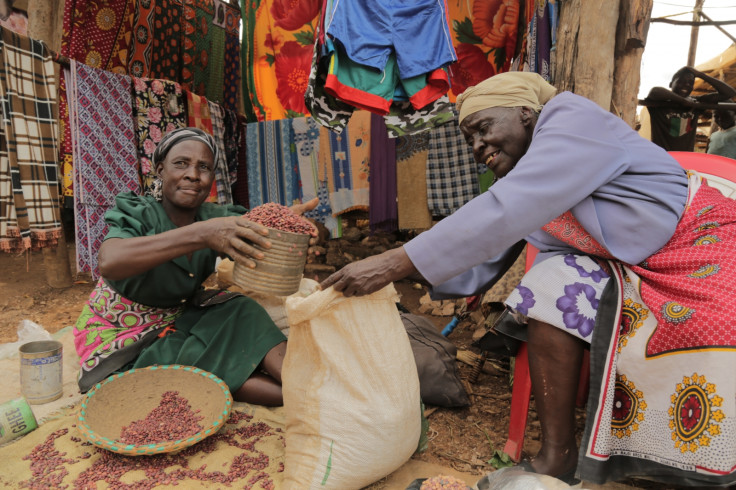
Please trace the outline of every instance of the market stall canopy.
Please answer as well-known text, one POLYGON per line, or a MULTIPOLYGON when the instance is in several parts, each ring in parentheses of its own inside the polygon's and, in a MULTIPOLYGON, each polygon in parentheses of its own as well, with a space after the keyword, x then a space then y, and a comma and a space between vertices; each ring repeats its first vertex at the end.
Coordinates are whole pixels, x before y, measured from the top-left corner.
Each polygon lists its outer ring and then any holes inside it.
MULTIPOLYGON (((733 87, 736 87, 736 44, 733 44, 719 55, 708 61, 697 66, 697 69, 712 77, 722 80, 733 87)), ((693 92, 694 96, 713 91, 712 87, 701 79, 696 79, 693 92)))

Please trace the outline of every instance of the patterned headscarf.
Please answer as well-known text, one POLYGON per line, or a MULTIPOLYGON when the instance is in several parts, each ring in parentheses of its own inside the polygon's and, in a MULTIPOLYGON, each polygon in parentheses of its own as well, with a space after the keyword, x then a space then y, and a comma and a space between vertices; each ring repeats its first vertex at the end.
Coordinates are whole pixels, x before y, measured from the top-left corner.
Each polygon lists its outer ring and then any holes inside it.
POLYGON ((194 127, 187 127, 173 130, 164 136, 154 151, 153 156, 153 165, 155 169, 160 162, 161 164, 172 147, 183 141, 190 140, 197 140, 207 145, 210 149, 213 155, 213 161, 216 166, 218 159, 218 149, 213 137, 209 134, 202 130, 194 127))
POLYGON ((456 106, 459 113, 459 122, 469 115, 484 109, 495 107, 521 107, 528 106, 539 112, 545 103, 556 94, 556 89, 546 81, 539 74, 532 72, 506 72, 491 77, 478 84, 467 89, 457 97, 456 106))

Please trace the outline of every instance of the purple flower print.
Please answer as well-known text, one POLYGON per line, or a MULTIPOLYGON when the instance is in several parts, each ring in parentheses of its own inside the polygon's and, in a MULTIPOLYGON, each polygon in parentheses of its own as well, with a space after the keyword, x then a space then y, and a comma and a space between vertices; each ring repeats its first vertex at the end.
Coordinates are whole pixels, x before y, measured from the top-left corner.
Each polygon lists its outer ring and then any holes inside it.
POLYGON ((599 301, 595 298, 596 292, 592 286, 581 283, 575 283, 564 287, 565 295, 557 299, 556 306, 563 314, 563 322, 568 329, 574 329, 579 331, 583 338, 589 337, 594 327, 595 317, 599 301), (585 313, 593 315, 589 318, 585 313), (584 304, 587 299, 588 305, 584 304), (580 303, 583 311, 579 307, 580 303))
POLYGON ((587 271, 582 265, 577 264, 577 256, 570 254, 564 257, 564 260, 567 265, 575 269, 582 278, 590 277, 594 282, 599 283, 601 279, 605 279, 610 276, 599 266, 595 269, 591 271, 587 271))
POLYGON ((534 306, 536 302, 534 298, 534 294, 530 289, 520 285, 516 286, 516 290, 523 300, 513 307, 515 310, 524 315, 528 315, 528 309, 534 306))

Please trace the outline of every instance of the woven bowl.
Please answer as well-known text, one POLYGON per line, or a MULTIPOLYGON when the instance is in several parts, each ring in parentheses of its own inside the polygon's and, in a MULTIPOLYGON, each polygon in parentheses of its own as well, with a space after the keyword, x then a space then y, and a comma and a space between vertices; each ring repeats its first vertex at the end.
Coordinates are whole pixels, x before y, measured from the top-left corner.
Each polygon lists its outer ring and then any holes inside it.
POLYGON ((110 376, 93 387, 82 401, 77 426, 83 437, 92 444, 113 452, 129 455, 147 455, 174 452, 192 445, 215 433, 222 428, 229 416, 233 401, 228 387, 223 381, 211 373, 195 367, 179 365, 162 365, 132 370, 110 376), (154 444, 140 445, 125 444, 119 441, 122 428, 137 420, 143 419, 160 404, 162 396, 167 391, 176 391, 182 397, 188 400, 192 410, 204 418, 198 423, 204 428, 197 433, 184 439, 173 441, 162 441, 154 444))
POLYGON ((264 253, 264 258, 256 261, 256 267, 252 269, 236 261, 233 268, 233 282, 244 290, 275 296, 288 296, 298 291, 302 279, 308 251, 310 235, 283 231, 269 228, 268 238, 272 245, 271 249, 264 249, 256 245, 253 245, 264 253))

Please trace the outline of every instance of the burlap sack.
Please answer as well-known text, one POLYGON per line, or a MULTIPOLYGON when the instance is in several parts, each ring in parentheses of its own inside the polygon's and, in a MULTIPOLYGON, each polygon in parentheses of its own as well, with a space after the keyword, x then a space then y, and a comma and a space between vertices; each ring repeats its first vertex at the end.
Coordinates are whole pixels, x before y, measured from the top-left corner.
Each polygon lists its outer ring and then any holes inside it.
POLYGON ((417 447, 421 429, 420 391, 417 370, 409 340, 396 307, 398 296, 392 284, 369 296, 347 298, 330 288, 316 292, 307 297, 292 296, 285 302, 291 330, 283 370, 283 386, 286 432, 284 489, 300 489, 317 488, 346 490, 363 488, 396 470, 411 457, 417 447))

